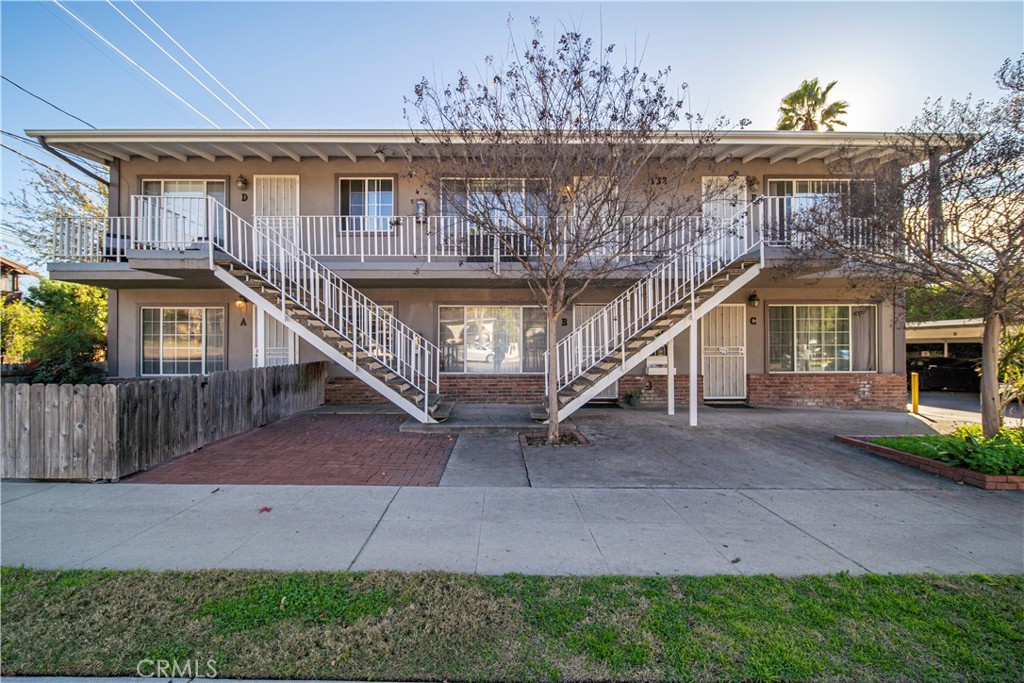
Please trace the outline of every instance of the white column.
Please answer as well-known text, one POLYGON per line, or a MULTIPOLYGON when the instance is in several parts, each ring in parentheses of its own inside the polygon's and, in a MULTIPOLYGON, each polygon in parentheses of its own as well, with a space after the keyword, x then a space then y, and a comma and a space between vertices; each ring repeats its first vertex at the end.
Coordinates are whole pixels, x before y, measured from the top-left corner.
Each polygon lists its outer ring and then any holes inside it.
POLYGON ((266 314, 262 309, 254 305, 254 316, 255 320, 254 337, 254 367, 266 367, 266 314))
POLYGON ((675 415, 675 367, 674 336, 667 344, 668 363, 667 368, 668 415, 675 415))
POLYGON ((693 320, 689 328, 689 422, 690 426, 697 426, 698 419, 697 414, 697 409, 698 393, 697 389, 698 373, 698 352, 697 329, 697 321, 693 320))

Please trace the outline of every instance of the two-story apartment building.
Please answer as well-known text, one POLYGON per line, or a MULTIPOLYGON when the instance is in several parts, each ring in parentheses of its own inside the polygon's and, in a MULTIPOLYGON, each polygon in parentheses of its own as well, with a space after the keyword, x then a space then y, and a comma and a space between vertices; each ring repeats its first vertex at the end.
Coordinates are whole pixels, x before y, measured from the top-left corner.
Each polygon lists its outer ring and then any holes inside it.
MULTIPOLYGON (((825 163, 843 147, 861 160, 885 156, 880 133, 726 132, 714 149, 705 177, 677 191, 697 197, 714 183, 731 185, 730 227, 694 253, 681 236, 678 250, 663 253, 663 263, 590 290, 560 324, 558 360, 547 359, 545 319, 514 261, 440 203, 438 188, 425 187, 410 170, 432 150, 411 132, 339 130, 47 130, 28 133, 51 146, 110 166, 109 220, 71 218, 57 225, 51 277, 109 288, 109 368, 114 377, 149 377, 194 373, 327 358, 334 363, 326 397, 330 403, 394 402, 425 422, 438 396, 451 401, 541 404, 547 363, 557 362, 563 417, 593 398, 616 400, 637 389, 647 403, 665 403, 669 385, 685 403, 694 364, 700 400, 878 409, 904 408, 904 328, 895 302, 849 284, 834 271, 797 275, 782 266, 790 255, 787 216, 822 197, 850 191, 857 181, 830 175, 825 163)), ((465 178, 460 194, 487 193, 489 182, 522 183, 523 208, 529 207, 530 180, 465 178)), ((696 211, 691 221, 724 220, 721 206, 696 211)))

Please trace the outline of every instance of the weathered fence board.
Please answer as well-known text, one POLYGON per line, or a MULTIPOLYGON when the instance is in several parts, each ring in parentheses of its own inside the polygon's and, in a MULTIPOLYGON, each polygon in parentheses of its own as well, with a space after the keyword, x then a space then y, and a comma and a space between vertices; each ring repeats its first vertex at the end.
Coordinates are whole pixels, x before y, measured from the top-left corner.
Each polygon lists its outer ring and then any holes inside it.
POLYGON ((258 427, 323 403, 326 363, 317 363, 214 373, 206 377, 190 376, 97 385, 46 385, 10 384, 0 387, 0 409, 3 413, 0 440, 0 477, 51 479, 116 479, 195 450, 208 443, 258 427))

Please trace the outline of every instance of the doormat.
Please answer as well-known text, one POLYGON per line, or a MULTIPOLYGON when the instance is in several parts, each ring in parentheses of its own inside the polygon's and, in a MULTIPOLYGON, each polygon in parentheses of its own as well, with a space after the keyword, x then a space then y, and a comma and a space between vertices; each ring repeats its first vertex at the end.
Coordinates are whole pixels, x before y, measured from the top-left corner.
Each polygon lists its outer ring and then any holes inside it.
POLYGON ((727 403, 705 402, 703 405, 708 408, 723 409, 755 409, 755 407, 745 403, 727 403))

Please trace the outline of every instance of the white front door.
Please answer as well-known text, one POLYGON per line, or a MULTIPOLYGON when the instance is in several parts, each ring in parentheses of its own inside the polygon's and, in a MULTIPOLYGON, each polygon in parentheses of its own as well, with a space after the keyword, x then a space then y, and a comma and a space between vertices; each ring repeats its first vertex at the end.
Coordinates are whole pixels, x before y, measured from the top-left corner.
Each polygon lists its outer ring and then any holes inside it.
POLYGON ((705 400, 724 399, 745 399, 747 395, 746 379, 745 332, 745 306, 741 304, 721 304, 711 311, 700 320, 703 331, 703 361, 704 395, 705 400))
MULTIPOLYGON (((578 326, 603 309, 604 305, 596 305, 576 304, 573 309, 573 321, 574 327, 578 326)), ((592 400, 618 400, 618 382, 616 381, 594 396, 592 400)), ((581 352, 588 355, 592 349, 582 348, 581 352)))
POLYGON ((299 209, 299 175, 254 175, 253 206, 254 220, 255 226, 272 229, 278 231, 288 238, 294 240, 297 236, 299 209))
POLYGON ((714 260, 728 254, 727 242, 743 239, 747 238, 746 221, 737 224, 736 217, 747 204, 747 181, 745 176, 732 177, 726 176, 708 176, 702 178, 702 198, 703 234, 715 236, 710 242, 706 255, 709 259, 714 260))
MULTIPOLYGON (((290 240, 297 242, 299 235, 297 216, 299 215, 299 175, 254 175, 253 200, 254 224, 259 228, 264 228, 281 234, 290 240)), ((296 334, 279 322, 269 316, 265 316, 263 335, 263 349, 256 350, 266 366, 283 365, 297 362, 298 339, 296 334)))

